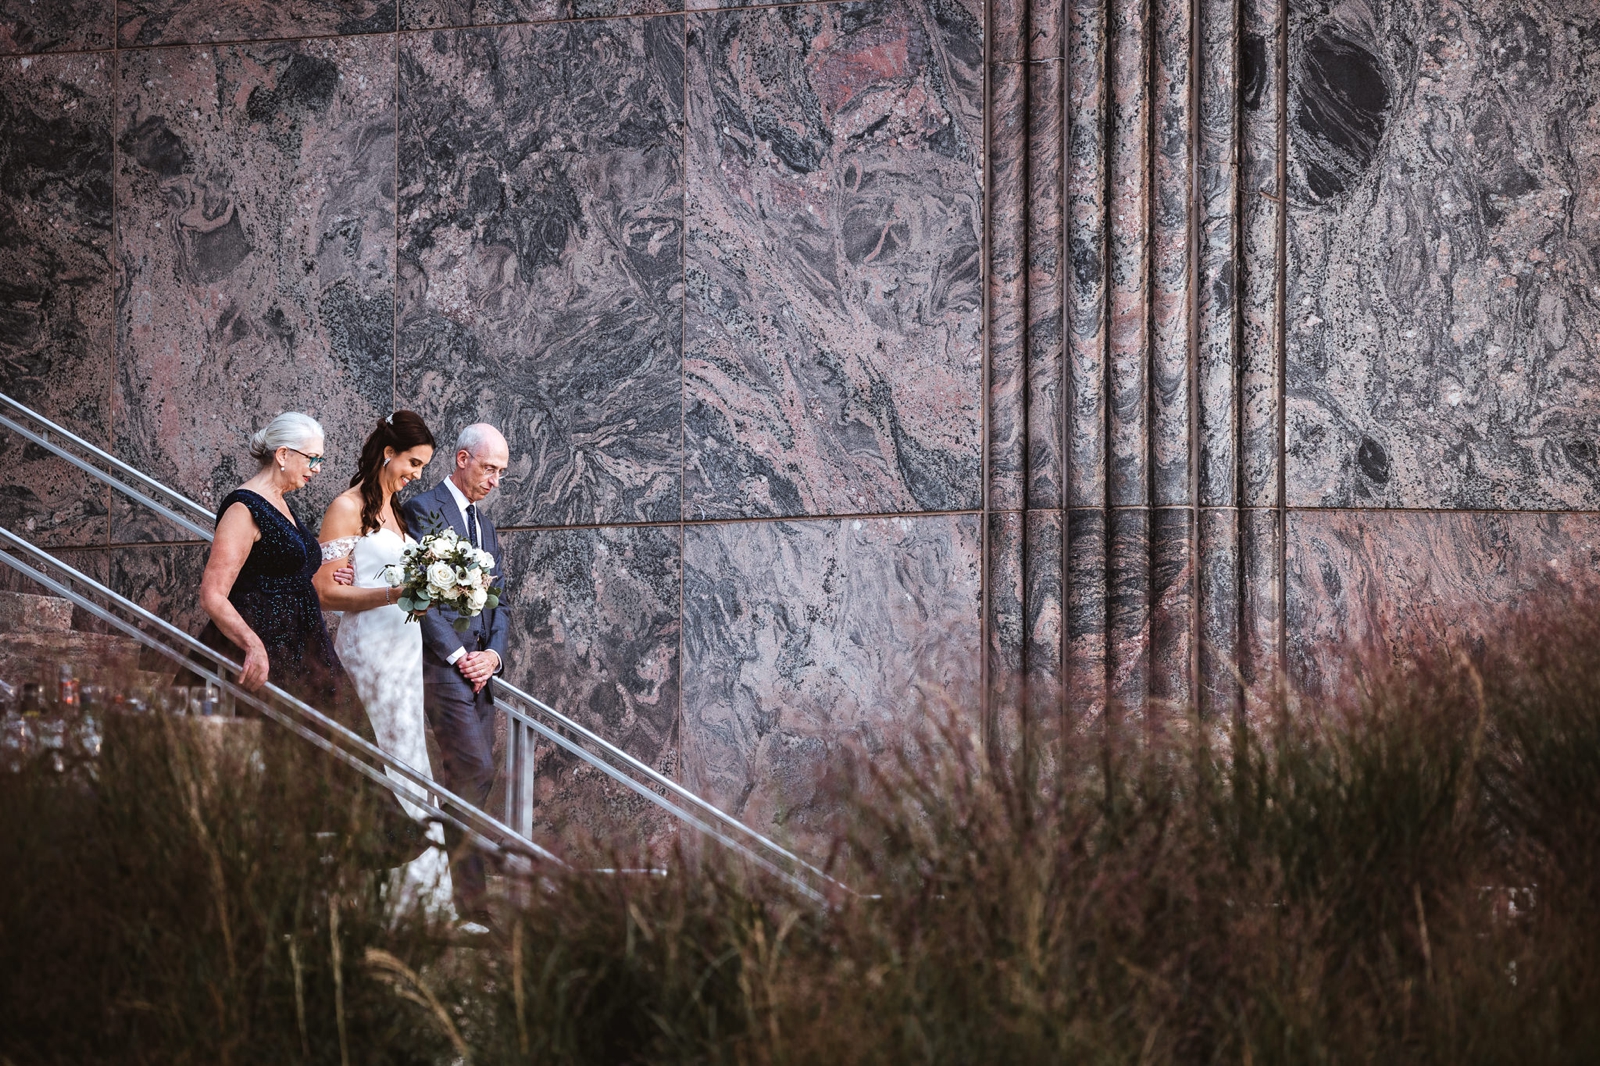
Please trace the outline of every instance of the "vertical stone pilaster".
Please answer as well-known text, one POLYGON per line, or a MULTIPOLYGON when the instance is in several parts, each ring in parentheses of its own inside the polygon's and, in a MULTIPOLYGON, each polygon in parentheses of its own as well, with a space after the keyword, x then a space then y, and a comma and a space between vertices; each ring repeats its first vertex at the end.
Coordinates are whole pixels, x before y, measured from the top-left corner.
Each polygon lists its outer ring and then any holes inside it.
POLYGON ((1160 0, 1154 17, 1153 150, 1151 341, 1151 502, 1158 507, 1191 503, 1192 480, 1191 381, 1193 366, 1191 338, 1193 296, 1191 266, 1194 125, 1191 58, 1193 10, 1191 0, 1160 0))
POLYGON ((989 372, 988 510, 1019 510, 1024 506, 1027 432, 1026 392, 1027 316, 1027 82, 1024 64, 998 61, 990 65, 989 182, 988 226, 989 232, 988 320, 989 372))
POLYGON ((1066 505, 1070 508, 1099 508, 1106 504, 1107 409, 1106 384, 1107 334, 1107 145, 1105 133, 1108 104, 1106 81, 1107 26, 1105 0, 1072 0, 1068 52, 1067 211, 1068 274, 1066 283, 1067 361, 1068 389, 1066 459, 1066 505))
POLYGON ((1063 430, 1064 426, 1063 264, 1063 63, 1058 59, 1032 60, 1027 67, 1028 124, 1027 303, 1027 508, 1061 508, 1064 500, 1063 430))

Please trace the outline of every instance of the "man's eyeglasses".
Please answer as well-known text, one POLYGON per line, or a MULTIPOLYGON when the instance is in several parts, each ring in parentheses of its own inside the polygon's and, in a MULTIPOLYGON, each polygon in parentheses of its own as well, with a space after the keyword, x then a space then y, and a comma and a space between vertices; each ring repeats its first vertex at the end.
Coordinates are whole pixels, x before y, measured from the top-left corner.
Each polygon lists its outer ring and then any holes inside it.
POLYGON ((301 455, 307 460, 308 465, 312 470, 316 470, 323 464, 325 457, 321 455, 312 455, 291 447, 289 450, 301 455))

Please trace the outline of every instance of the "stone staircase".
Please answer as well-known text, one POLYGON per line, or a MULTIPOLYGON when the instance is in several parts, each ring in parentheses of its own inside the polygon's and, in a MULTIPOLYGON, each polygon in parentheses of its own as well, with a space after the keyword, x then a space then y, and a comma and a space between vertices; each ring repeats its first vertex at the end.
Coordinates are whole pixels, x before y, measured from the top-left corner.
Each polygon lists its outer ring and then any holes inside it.
POLYGON ((0 678, 18 687, 27 682, 40 682, 49 693, 59 677, 59 664, 70 663, 80 683, 103 684, 123 689, 170 684, 174 671, 142 658, 140 643, 128 637, 76 628, 72 604, 62 598, 28 593, 0 592, 0 678))

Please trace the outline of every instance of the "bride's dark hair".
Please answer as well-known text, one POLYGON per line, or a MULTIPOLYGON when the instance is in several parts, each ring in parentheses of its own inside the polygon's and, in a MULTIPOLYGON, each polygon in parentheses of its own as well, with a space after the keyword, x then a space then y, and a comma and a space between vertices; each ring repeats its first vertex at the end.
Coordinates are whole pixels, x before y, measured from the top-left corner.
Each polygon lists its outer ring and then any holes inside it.
MULTIPOLYGON (((385 464, 385 448, 392 448, 397 455, 420 445, 436 446, 435 439, 421 417, 413 412, 404 410, 395 412, 380 422, 364 443, 356 474, 351 478, 350 486, 360 488, 362 501, 361 530, 363 535, 381 528, 378 516, 384 501, 378 477, 385 464)), ((393 515, 402 532, 409 532, 400 508, 394 507, 393 515)))

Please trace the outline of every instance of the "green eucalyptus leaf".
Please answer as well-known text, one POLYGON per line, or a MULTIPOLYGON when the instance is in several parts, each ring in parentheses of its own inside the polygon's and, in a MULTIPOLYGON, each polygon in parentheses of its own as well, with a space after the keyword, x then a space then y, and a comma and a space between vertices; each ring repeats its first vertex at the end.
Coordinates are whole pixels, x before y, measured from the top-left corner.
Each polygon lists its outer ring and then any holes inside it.
POLYGON ((458 616, 453 623, 453 627, 456 632, 465 632, 471 627, 471 620, 464 616, 458 616))

